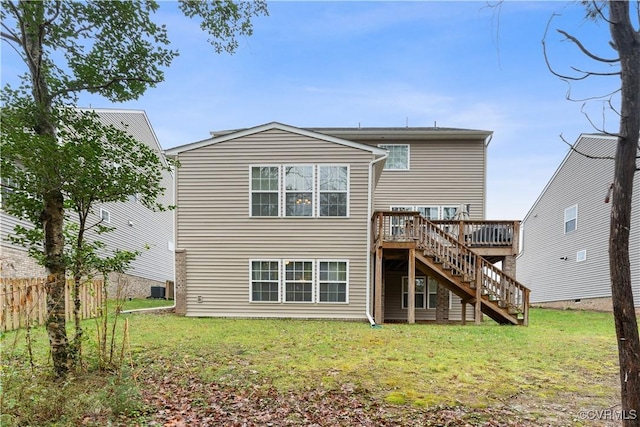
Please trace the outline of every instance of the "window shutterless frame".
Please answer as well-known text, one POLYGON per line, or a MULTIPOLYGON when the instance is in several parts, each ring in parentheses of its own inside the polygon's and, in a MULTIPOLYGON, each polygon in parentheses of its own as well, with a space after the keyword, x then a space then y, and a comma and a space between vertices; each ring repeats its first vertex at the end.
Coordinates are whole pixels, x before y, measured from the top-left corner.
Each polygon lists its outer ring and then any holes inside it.
POLYGON ((253 303, 280 303, 282 299, 281 284, 281 264, 279 259, 249 259, 249 301, 253 303))
POLYGON ((317 283, 317 295, 316 302, 323 304, 349 304, 349 262, 345 260, 337 260, 318 260, 316 273, 317 283))
POLYGON ((281 174, 279 165, 249 165, 249 217, 281 217, 281 174))

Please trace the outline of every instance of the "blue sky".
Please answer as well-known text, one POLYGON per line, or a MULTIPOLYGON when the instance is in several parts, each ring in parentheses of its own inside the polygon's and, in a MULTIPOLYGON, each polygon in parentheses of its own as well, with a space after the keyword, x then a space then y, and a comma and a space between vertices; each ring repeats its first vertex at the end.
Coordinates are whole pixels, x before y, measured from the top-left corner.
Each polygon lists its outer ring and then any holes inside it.
MULTIPOLYGON (((569 86, 547 71, 540 42, 552 13, 562 14, 554 18, 547 42, 550 58, 559 71, 569 72, 569 65, 592 68, 581 53, 552 29, 561 28, 579 37, 594 52, 607 57, 616 56, 608 44, 608 26, 585 20, 583 9, 576 3, 510 1, 498 9, 486 7, 486 2, 270 2, 269 16, 254 19, 254 36, 241 39, 236 55, 216 55, 197 23, 181 16, 174 2, 162 2, 156 21, 167 24, 170 38, 181 54, 166 72, 166 80, 134 102, 112 104, 95 96, 80 96, 80 107, 145 109, 164 149, 208 138, 211 130, 241 128, 277 121, 296 126, 434 126, 494 130, 488 154, 487 212, 488 219, 522 219, 566 154, 568 147, 559 138, 560 133, 573 143, 580 133, 595 132, 582 112, 583 103, 565 100, 569 86)), ((616 77, 592 79, 571 86, 572 95, 579 98, 604 94, 615 89, 619 83, 616 77)), ((2 76, 4 83, 23 70, 11 51, 2 45, 2 76)), ((603 102, 588 102, 586 110, 597 124, 602 124, 603 102)), ((609 131, 618 129, 613 116, 608 115, 609 131)))

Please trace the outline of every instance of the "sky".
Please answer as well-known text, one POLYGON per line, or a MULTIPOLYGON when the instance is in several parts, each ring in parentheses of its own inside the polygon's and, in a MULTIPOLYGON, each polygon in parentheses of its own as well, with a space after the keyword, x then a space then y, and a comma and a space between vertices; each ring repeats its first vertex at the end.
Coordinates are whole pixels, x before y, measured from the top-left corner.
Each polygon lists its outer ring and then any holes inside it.
MULTIPOLYGON (((570 84, 551 74, 547 67, 541 43, 549 24, 546 41, 549 61, 559 73, 572 73, 571 66, 590 70, 611 71, 585 58, 579 49, 556 31, 558 27, 579 38, 594 54, 614 58, 607 25, 584 19, 584 10, 577 2, 507 1, 500 8, 488 7, 486 2, 434 1, 407 2, 359 1, 291 2, 269 2, 269 16, 254 18, 254 36, 240 38, 236 54, 216 54, 196 21, 183 17, 174 2, 162 2, 155 21, 167 25, 170 41, 180 54, 166 71, 165 80, 136 101, 114 104, 96 96, 81 95, 78 106, 85 107, 145 110, 163 149, 207 139, 210 131, 251 127, 274 121, 298 127, 366 127, 431 126, 489 130, 495 132, 488 149, 486 219, 523 219, 567 153, 569 147, 560 137, 573 144, 581 133, 596 132, 590 121, 611 131, 617 130, 617 123, 603 100, 569 101, 567 95, 580 100, 611 93, 620 85, 617 77, 594 77, 570 84)), ((15 54, 2 43, 2 75, 3 85, 25 70, 15 54)))

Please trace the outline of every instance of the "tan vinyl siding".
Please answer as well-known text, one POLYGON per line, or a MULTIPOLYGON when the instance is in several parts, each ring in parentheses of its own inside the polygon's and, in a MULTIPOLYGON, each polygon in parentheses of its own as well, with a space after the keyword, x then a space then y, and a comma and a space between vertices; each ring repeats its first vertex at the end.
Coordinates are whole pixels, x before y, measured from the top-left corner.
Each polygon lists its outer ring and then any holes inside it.
POLYGON ((404 171, 384 170, 375 191, 375 209, 388 210, 392 205, 451 206, 471 204, 470 215, 471 219, 484 219, 485 209, 485 149, 484 140, 466 141, 446 140, 448 141, 431 141, 409 142, 393 141, 393 144, 410 144, 410 170, 404 171))
MULTIPOLYGON (((393 271, 388 271, 385 277, 384 304, 384 313, 385 321, 406 321, 408 309, 402 307, 402 277, 407 276, 407 272, 393 271)), ((461 299, 454 294, 450 294, 451 301, 449 307, 449 320, 454 321, 459 321, 462 317, 462 312, 461 299)), ((416 308, 415 313, 415 317, 416 321, 436 321, 436 309, 428 309, 416 308)), ((473 306, 467 305, 467 320, 473 320, 473 306)), ((415 276, 423 276, 423 274, 417 272, 415 276)))
POLYGON ((187 292, 187 316, 342 318, 365 319, 367 231, 368 221, 367 210, 368 166, 373 157, 370 152, 280 130, 274 129, 213 144, 180 153, 178 158, 182 166, 178 171, 177 206, 177 247, 186 250, 187 292), (325 218, 249 217, 250 165, 350 165, 350 210, 348 218, 325 218), (344 260, 349 262, 349 303, 249 303, 249 260, 273 260, 277 259, 306 260, 344 260))
MULTIPOLYGON (((531 302, 542 302, 607 297, 611 297, 608 251, 608 241, 611 205, 603 203, 609 187, 613 180, 614 161, 602 159, 590 159, 571 151, 523 222, 523 249, 517 260, 517 279, 531 289, 531 302), (564 209, 574 205, 578 205, 577 230, 564 234, 564 209), (576 253, 586 249, 586 261, 576 263, 576 253)), ((640 303, 640 234, 640 212, 638 200, 640 176, 635 174, 631 237, 630 245, 632 272, 636 304, 640 303)), ((592 156, 612 156, 615 152, 615 139, 586 136, 577 143, 577 149, 592 156)))

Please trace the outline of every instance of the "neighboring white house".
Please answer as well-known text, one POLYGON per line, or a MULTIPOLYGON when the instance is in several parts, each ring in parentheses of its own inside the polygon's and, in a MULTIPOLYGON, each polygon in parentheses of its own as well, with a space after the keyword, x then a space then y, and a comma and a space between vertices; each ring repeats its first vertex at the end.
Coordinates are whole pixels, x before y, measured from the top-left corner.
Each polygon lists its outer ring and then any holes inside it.
MULTIPOLYGON (((523 244, 517 262, 517 279, 531 290, 531 302, 560 307, 578 307, 611 310, 611 293, 608 244, 611 204, 605 202, 609 188, 613 181, 616 137, 596 134, 583 134, 569 152, 524 219, 522 225, 523 244), (597 158, 588 158, 580 153, 597 158)), ((634 300, 636 307, 640 307, 640 174, 635 174, 630 242, 630 255, 634 300)))
MULTIPOLYGON (((142 254, 134 261, 126 276, 128 284, 127 288, 128 296, 145 297, 150 296, 150 286, 164 286, 167 281, 173 281, 174 274, 173 211, 154 212, 144 206, 133 194, 126 203, 109 203, 96 205, 90 221, 98 222, 101 217, 105 224, 116 229, 112 232, 104 234, 99 238, 107 244, 107 250, 141 250, 142 254)), ((30 224, 11 216, 0 210, 1 264, 0 277, 41 277, 45 275, 45 270, 29 257, 24 248, 14 245, 7 240, 7 236, 12 233, 15 225, 29 226, 30 224)), ((161 159, 166 165, 166 160, 146 113, 140 110, 126 110, 94 109, 103 123, 125 130, 139 141, 144 143, 157 152, 161 159)), ((173 175, 164 171, 162 178, 162 186, 166 189, 164 194, 159 201, 166 206, 173 205, 173 175)))

